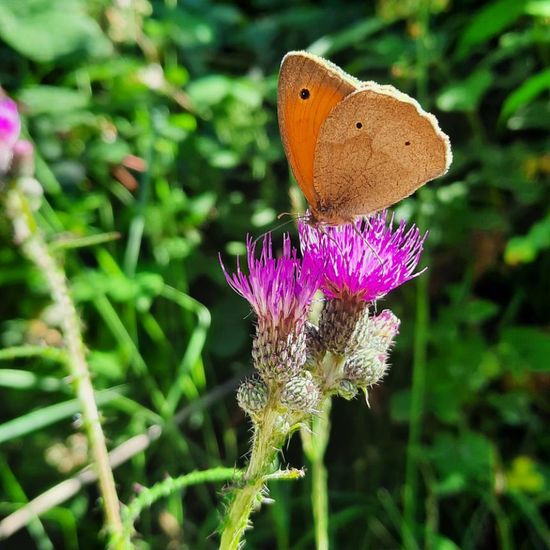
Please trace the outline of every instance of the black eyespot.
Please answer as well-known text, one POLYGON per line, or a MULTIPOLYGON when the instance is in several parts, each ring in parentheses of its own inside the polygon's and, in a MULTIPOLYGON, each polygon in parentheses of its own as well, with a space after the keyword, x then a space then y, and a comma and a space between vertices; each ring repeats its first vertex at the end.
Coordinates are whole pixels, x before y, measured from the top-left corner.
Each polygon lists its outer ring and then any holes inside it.
POLYGON ((356 128, 359 129, 363 128, 362 127, 362 123, 361 122, 357 122, 356 124, 356 128))
POLYGON ((410 141, 406 141, 405 144, 407 146, 408 146, 412 143, 410 141))
POLYGON ((300 91, 300 98, 304 100, 306 100, 310 97, 310 93, 308 89, 305 88, 300 91))

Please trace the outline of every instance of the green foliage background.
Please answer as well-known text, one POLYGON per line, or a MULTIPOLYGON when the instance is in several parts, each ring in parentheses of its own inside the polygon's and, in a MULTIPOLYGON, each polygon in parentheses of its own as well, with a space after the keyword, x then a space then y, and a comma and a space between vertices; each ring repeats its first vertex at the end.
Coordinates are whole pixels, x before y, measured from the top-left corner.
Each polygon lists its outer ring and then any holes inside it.
MULTIPOLYGON (((386 382, 372 391, 370 410, 363 401, 335 402, 328 457, 333 548, 400 548, 404 529, 414 533, 419 547, 442 550, 485 548, 544 548, 550 538, 549 432, 550 308, 550 106, 550 4, 549 0, 332 2, 166 0, 2 0, 0 7, 0 84, 21 103, 26 134, 37 146, 37 176, 47 191, 39 222, 65 265, 82 318, 96 389, 101 390, 104 425, 111 448, 159 423, 164 432, 147 450, 114 471, 122 500, 129 502, 138 487, 199 468, 243 463, 250 427, 235 402, 231 381, 249 371, 251 321, 246 303, 227 288, 217 261, 218 250, 230 264, 243 251, 246 232, 259 235, 277 225, 277 213, 304 207, 292 184, 276 126, 277 65, 286 51, 305 48, 329 58, 359 78, 394 84, 436 113, 453 146, 454 162, 449 173, 397 207, 396 212, 430 231, 424 263, 427 273, 383 301, 402 318, 402 329, 386 382), (417 425, 422 433, 415 524, 403 525, 402 507, 413 365, 424 376, 425 410, 417 425)), ((6 515, 83 466, 77 411, 64 370, 51 353, 17 359, 0 351, 0 514, 6 515)), ((2 346, 59 345, 58 321, 40 276, 20 255, 6 220, 0 220, 0 341, 2 346)), ((214 548, 219 499, 216 488, 203 486, 170 496, 145 514, 137 525, 143 548, 214 548)), ((2 544, 7 548, 102 548, 101 519, 95 487, 87 488, 2 544)), ((271 486, 275 504, 256 515, 247 548, 313 548, 312 520, 307 479, 271 486)), ((294 467, 306 464, 296 437, 284 454, 294 467)))

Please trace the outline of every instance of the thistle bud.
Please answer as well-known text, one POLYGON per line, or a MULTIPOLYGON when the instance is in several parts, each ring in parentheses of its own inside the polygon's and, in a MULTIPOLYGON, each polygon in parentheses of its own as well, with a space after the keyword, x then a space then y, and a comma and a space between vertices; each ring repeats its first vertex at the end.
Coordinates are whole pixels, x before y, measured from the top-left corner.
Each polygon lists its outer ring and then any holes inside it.
POLYGON ((399 331, 400 320, 391 310, 387 309, 375 316, 370 317, 369 321, 367 338, 369 347, 376 349, 382 353, 387 353, 393 344, 395 338, 399 331))
POLYGON ((320 395, 320 390, 309 371, 304 371, 299 375, 290 379, 284 386, 281 396, 281 402, 293 411, 312 412, 319 401, 320 395))
POLYGON ((268 389, 265 383, 260 378, 255 376, 247 379, 240 385, 237 391, 237 400, 240 407, 251 416, 261 412, 266 405, 268 400, 268 389))
POLYGON ((347 359, 344 365, 344 374, 347 378, 355 383, 359 387, 365 387, 373 385, 382 379, 387 370, 388 366, 386 360, 386 355, 372 348, 368 348, 347 359))
POLYGON ((313 366, 321 361, 325 353, 325 350, 319 335, 319 331, 317 327, 311 323, 306 323, 306 366, 313 366))
POLYGON ((368 328, 368 318, 369 312, 367 303, 363 301, 332 299, 326 301, 322 311, 319 326, 319 333, 322 343, 328 351, 340 355, 350 355, 356 352, 362 347, 366 337, 368 328))
POLYGON ((258 327, 256 335, 253 341, 252 354, 254 365, 264 380, 269 381, 285 381, 300 372, 306 360, 306 335, 304 331, 293 331, 284 336, 278 335, 276 331, 268 330, 262 330, 258 327))
POLYGON ((345 379, 341 379, 338 390, 338 395, 346 400, 350 400, 354 398, 357 394, 358 390, 356 385, 351 380, 345 379))
POLYGON ((11 169, 12 173, 20 177, 25 177, 29 178, 33 176, 35 171, 34 150, 33 144, 27 140, 18 140, 13 147, 13 157, 11 169))

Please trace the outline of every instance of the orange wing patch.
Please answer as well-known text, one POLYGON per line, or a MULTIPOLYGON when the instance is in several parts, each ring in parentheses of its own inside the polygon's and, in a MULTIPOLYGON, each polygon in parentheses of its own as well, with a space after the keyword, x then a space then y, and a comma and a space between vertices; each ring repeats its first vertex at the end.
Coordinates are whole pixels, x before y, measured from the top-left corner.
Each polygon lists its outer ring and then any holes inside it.
POLYGON ((330 63, 320 63, 318 59, 304 52, 287 54, 283 60, 279 78, 278 103, 278 115, 283 145, 293 173, 308 202, 314 208, 317 202, 317 195, 313 186, 315 150, 321 126, 331 111, 340 101, 358 88, 358 83, 330 63))

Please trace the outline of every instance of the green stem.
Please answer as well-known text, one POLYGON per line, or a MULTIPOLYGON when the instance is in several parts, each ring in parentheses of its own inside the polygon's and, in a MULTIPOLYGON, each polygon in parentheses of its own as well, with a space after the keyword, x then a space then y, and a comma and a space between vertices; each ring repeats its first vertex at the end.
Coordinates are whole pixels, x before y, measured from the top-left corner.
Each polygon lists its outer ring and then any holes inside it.
POLYGON ((220 550, 237 550, 240 546, 244 532, 248 525, 249 518, 254 508, 261 504, 261 497, 266 477, 270 472, 271 465, 276 455, 290 432, 290 428, 295 422, 282 422, 281 415, 276 406, 279 396, 275 394, 268 403, 261 417, 255 425, 251 457, 240 487, 236 489, 235 493, 224 520, 220 546, 220 550))
POLYGON ((417 281, 417 309, 414 342, 413 375, 411 397, 410 419, 406 463, 406 475, 404 491, 404 515, 403 542, 406 548, 416 548, 416 543, 411 535, 416 521, 416 507, 418 482, 417 461, 420 455, 419 451, 424 405, 427 347, 429 318, 428 301, 428 274, 424 273, 417 281))
POLYGON ((123 516, 124 529, 128 536, 133 532, 134 524, 142 513, 144 509, 149 508, 157 501, 183 489, 190 486, 224 481, 237 480, 242 477, 241 472, 232 468, 224 468, 220 467, 202 471, 196 471, 174 478, 168 478, 148 488, 144 488, 136 497, 128 507, 124 509, 123 516))
POLYGON ((27 198, 15 185, 7 194, 6 210, 14 225, 16 240, 29 260, 36 266, 43 275, 47 283, 51 297, 61 312, 62 328, 67 356, 67 364, 80 406, 83 422, 90 447, 91 454, 98 476, 99 489, 102 496, 105 516, 105 526, 108 533, 120 541, 115 547, 121 549, 125 547, 123 540, 119 501, 109 460, 105 439, 100 420, 100 415, 95 398, 94 391, 85 355, 85 350, 80 327, 80 321, 68 289, 66 276, 53 257, 38 227, 27 198))
MULTIPOLYGON (((417 464, 421 434, 422 420, 424 409, 425 379, 429 317, 428 302, 428 273, 417 279, 417 306, 414 345, 413 367, 409 427, 409 435, 407 447, 405 481, 403 497, 404 501, 404 515, 402 527, 402 538, 403 544, 406 549, 418 548, 414 535, 416 520, 416 509, 418 478, 417 464)), ((423 2, 419 13, 418 22, 420 29, 420 33, 416 42, 417 72, 417 94, 420 101, 424 106, 428 104, 428 65, 429 61, 426 42, 429 32, 430 19, 429 2, 423 2)), ((422 195, 419 194, 419 211, 422 211, 422 195)))
POLYGON ((330 434, 330 414, 332 401, 329 396, 323 404, 319 415, 313 418, 311 432, 307 433, 302 428, 302 436, 304 444, 304 450, 311 464, 312 485, 311 496, 315 530, 316 550, 329 550, 329 531, 327 472, 324 462, 325 454, 330 434))

